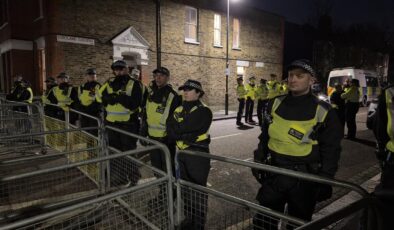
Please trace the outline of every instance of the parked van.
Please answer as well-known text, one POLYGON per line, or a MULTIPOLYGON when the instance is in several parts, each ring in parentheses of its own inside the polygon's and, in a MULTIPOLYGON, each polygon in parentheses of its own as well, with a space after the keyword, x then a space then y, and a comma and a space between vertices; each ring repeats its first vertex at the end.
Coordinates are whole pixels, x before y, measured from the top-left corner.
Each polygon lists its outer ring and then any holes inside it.
POLYGON ((378 81, 378 76, 376 72, 372 71, 364 70, 360 69, 356 69, 352 67, 347 67, 345 68, 337 68, 332 70, 329 75, 327 86, 327 95, 330 96, 333 92, 336 84, 341 84, 342 86, 346 79, 358 79, 360 84, 360 103, 364 106, 366 106, 380 94, 381 90, 378 81))

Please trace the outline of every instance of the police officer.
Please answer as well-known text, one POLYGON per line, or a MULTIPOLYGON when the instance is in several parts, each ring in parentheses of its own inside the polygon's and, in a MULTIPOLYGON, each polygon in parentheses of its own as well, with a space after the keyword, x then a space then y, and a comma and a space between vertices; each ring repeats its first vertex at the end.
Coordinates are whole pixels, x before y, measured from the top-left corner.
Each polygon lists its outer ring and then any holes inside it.
POLYGON ((355 139, 357 127, 356 124, 356 115, 359 109, 359 100, 360 96, 359 87, 359 81, 356 79, 352 79, 350 83, 350 87, 343 93, 341 94, 341 98, 345 100, 345 109, 346 107, 345 116, 346 122, 348 130, 347 137, 345 138, 350 139, 350 140, 355 139))
MULTIPOLYGON (((166 128, 167 120, 172 116, 174 111, 180 104, 180 97, 168 83, 170 75, 170 71, 164 67, 159 67, 153 71, 154 80, 151 82, 145 108, 145 113, 143 117, 141 132, 142 136, 147 136, 151 139, 164 143, 168 148, 171 154, 171 159, 174 159, 175 153, 175 142, 168 140, 166 128)), ((151 161, 152 165, 161 170, 166 171, 165 157, 159 152, 155 152, 150 154, 151 161)))
POLYGON ((268 89, 266 83, 268 82, 264 79, 261 79, 260 81, 260 85, 257 87, 256 92, 256 98, 258 99, 257 108, 257 114, 259 125, 260 127, 262 124, 263 114, 265 114, 267 104, 268 100, 268 89))
POLYGON ((46 89, 43 94, 41 98, 44 108, 45 115, 52 117, 55 117, 56 115, 56 107, 47 104, 55 104, 57 103, 53 90, 55 86, 57 86, 55 79, 52 77, 48 77, 45 81, 46 85, 46 89))
POLYGON ((6 94, 6 99, 9 100, 19 102, 23 102, 31 104, 33 101, 33 92, 28 81, 25 80, 18 77, 14 84, 14 87, 11 93, 7 95, 6 94))
POLYGON ((346 125, 345 124, 345 103, 344 99, 341 98, 341 96, 344 92, 341 85, 336 83, 334 92, 331 94, 330 98, 330 102, 333 108, 335 108, 336 111, 338 115, 338 117, 341 122, 342 126, 346 125))
POLYGON ((279 95, 280 85, 278 81, 277 80, 277 76, 274 74, 270 74, 270 78, 272 78, 267 82, 268 94, 268 99, 271 99, 279 95))
MULTIPOLYGON (((296 60, 288 67, 288 74, 289 94, 280 96, 269 101, 266 119, 263 124, 262 133, 259 138, 260 142, 254 158, 256 162, 265 162, 278 167, 309 173, 331 178, 336 174, 340 152, 340 142, 342 137, 341 133, 336 131, 340 128, 340 123, 335 112, 328 103, 321 101, 311 93, 311 86, 315 77, 315 72, 308 60, 296 60)), ((291 177, 273 174, 265 175, 256 169, 251 171, 262 185, 256 198, 262 206, 278 211, 283 213, 286 202, 289 215, 305 220, 311 220, 315 205, 318 200, 324 200, 331 196, 331 187, 310 182, 291 177)), ((254 218, 255 229, 277 229, 278 220, 258 214, 254 218)))
MULTIPOLYGON (((241 75, 240 77, 237 78, 237 87, 236 91, 239 103, 238 111, 237 116, 236 125, 239 126, 243 126, 243 124, 241 121, 243 115, 243 111, 245 106, 245 102, 247 91, 243 83, 243 79, 241 75)), ((245 120, 247 119, 245 116, 245 120)))
MULTIPOLYGON (((212 121, 212 113, 210 109, 199 100, 205 94, 200 82, 193 80, 187 80, 179 89, 184 91, 184 100, 181 106, 177 107, 168 122, 167 129, 169 138, 175 140, 178 149, 196 151, 209 152, 210 137, 208 132, 212 121)), ((185 193, 183 197, 184 205, 184 210, 188 212, 185 220, 182 224, 182 229, 204 229, 207 207, 207 202, 208 196, 204 193, 197 193, 190 190, 185 193)), ((210 169, 210 159, 201 157, 186 155, 180 155, 179 159, 181 179, 206 187, 207 180, 210 169)))
MULTIPOLYGON (((56 115, 57 118, 61 120, 65 120, 65 112, 69 112, 71 107, 74 107, 74 103, 78 101, 78 97, 77 93, 75 89, 69 82, 69 77, 64 71, 57 76, 57 83, 58 85, 53 88, 53 92, 56 99, 56 104, 61 108, 57 108, 56 115)), ((74 113, 70 113, 70 123, 74 123, 76 119, 76 114, 74 113)))
POLYGON ((255 95, 256 88, 255 81, 255 77, 253 76, 249 78, 249 83, 246 84, 245 87, 247 91, 246 98, 245 120, 245 122, 251 124, 255 124, 255 122, 253 119, 253 114, 255 95))
POLYGON ((387 88, 384 89, 379 97, 378 107, 377 107, 374 131, 377 141, 377 157, 381 164, 382 169, 380 182, 376 187, 374 193, 380 200, 382 205, 380 208, 383 219, 383 229, 387 230, 392 229, 392 222, 394 215, 391 208, 394 207, 394 135, 393 125, 394 116, 394 100, 393 102, 394 94, 394 87, 391 83, 387 88))
MULTIPOLYGON (((142 100, 142 94, 141 85, 138 80, 133 78, 128 74, 128 70, 126 62, 122 60, 116 60, 111 66, 114 76, 105 82, 100 88, 97 97, 97 101, 102 104, 105 110, 105 120, 106 124, 135 134, 139 133, 139 125, 138 113, 139 113, 142 100)), ((135 185, 140 177, 139 171, 136 165, 132 163, 129 159, 112 160, 110 165, 111 169, 111 183, 114 185, 135 185), (120 160, 124 162, 121 169, 117 168, 121 162, 119 162, 120 160)), ((136 139, 115 131, 109 130, 108 133, 109 145, 121 151, 131 150, 136 148, 136 139)))
MULTIPOLYGON (((78 94, 79 104, 78 108, 81 112, 86 113, 90 115, 98 117, 100 112, 101 106, 96 100, 96 96, 101 86, 97 81, 96 69, 92 68, 86 69, 86 82, 78 87, 78 94)), ((81 127, 97 127, 97 121, 92 119, 85 116, 81 116, 81 127)))

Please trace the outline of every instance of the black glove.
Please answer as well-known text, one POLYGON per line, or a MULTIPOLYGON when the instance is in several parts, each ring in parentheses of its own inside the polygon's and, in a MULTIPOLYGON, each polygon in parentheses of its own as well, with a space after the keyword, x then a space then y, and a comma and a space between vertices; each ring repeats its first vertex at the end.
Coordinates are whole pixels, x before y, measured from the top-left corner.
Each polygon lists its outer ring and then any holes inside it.
POLYGON ((117 94, 106 94, 102 96, 102 101, 103 99, 104 104, 108 104, 112 105, 117 103, 117 94))
POLYGON ((182 134, 180 139, 187 142, 195 142, 196 140, 196 136, 193 134, 182 134))
POLYGON ((385 148, 385 145, 383 144, 378 143, 376 146, 375 154, 376 154, 377 159, 381 161, 385 161, 387 157, 387 152, 385 148))

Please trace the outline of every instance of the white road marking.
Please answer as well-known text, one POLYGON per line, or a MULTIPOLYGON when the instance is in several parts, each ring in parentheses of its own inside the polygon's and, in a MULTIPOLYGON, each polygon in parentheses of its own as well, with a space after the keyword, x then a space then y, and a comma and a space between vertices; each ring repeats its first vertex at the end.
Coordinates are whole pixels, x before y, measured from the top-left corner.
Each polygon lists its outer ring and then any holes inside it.
POLYGON ((229 137, 234 136, 240 135, 243 133, 234 133, 236 134, 231 134, 227 135, 219 136, 211 138, 211 140, 215 140, 229 137))

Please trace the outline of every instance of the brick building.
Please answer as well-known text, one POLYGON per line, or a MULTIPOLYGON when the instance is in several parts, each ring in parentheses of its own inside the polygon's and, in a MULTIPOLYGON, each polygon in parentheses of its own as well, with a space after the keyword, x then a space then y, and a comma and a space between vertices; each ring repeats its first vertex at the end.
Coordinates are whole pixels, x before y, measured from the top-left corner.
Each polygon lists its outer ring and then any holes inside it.
MULTIPOLYGON (((0 42, 1 62, 0 66, 1 90, 6 92, 10 89, 13 75, 20 73, 32 83, 35 92, 42 92, 45 76, 55 76, 60 72, 65 71, 71 76, 72 84, 80 84, 83 80, 84 71, 90 67, 97 67, 99 81, 103 82, 112 75, 109 65, 115 60, 122 59, 141 70, 143 82, 147 83, 151 78, 151 72, 156 66, 156 1, 140 0, 0 0, 0 42)), ((171 83, 177 87, 189 78, 200 80, 206 91, 205 102, 212 106, 224 106, 226 38, 226 0, 211 1, 207 0, 194 1, 190 0, 161 0, 161 64, 171 70, 171 83)), ((252 75, 266 78, 271 73, 282 74, 284 19, 279 16, 267 13, 257 9, 242 6, 242 2, 234 3, 230 8, 229 52, 230 64, 229 90, 230 104, 235 104, 236 100, 235 93, 236 75, 243 75, 246 79, 252 75)))

